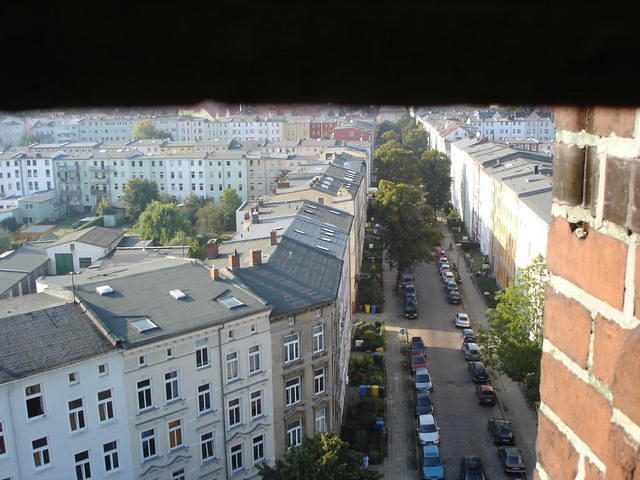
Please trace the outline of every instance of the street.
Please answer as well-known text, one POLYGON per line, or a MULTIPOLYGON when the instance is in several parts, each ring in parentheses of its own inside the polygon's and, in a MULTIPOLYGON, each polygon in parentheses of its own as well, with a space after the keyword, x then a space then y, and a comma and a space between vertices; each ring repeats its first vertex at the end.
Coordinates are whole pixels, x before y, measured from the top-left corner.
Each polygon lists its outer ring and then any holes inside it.
MULTIPOLYGON (((516 445, 521 450, 529 479, 535 465, 536 414, 527 406, 522 393, 513 381, 489 370, 492 383, 498 394, 499 406, 478 406, 475 394, 475 384, 471 381, 461 349, 461 330, 454 327, 452 320, 456 312, 468 312, 473 329, 486 324, 484 303, 469 274, 457 260, 457 252, 450 252, 450 259, 458 264, 462 278, 462 305, 451 305, 447 303, 442 281, 434 264, 421 264, 415 272, 419 319, 406 321, 402 316, 399 296, 393 292, 396 275, 385 263, 385 320, 387 327, 387 347, 389 438, 389 457, 385 460, 384 470, 386 478, 419 478, 419 472, 410 468, 415 462, 408 462, 406 453, 402 455, 403 448, 411 449, 416 442, 415 421, 409 397, 413 395, 413 387, 400 369, 406 368, 400 349, 405 347, 405 336, 400 333, 404 328, 408 337, 421 335, 427 348, 427 362, 434 388, 432 395, 435 416, 440 428, 440 447, 446 478, 458 478, 461 457, 465 455, 480 455, 488 479, 510 478, 503 471, 497 455, 497 447, 492 444, 487 428, 487 422, 490 417, 505 418, 513 423, 516 445)), ((442 226, 445 237, 442 244, 447 245, 451 241, 446 228, 442 226)))

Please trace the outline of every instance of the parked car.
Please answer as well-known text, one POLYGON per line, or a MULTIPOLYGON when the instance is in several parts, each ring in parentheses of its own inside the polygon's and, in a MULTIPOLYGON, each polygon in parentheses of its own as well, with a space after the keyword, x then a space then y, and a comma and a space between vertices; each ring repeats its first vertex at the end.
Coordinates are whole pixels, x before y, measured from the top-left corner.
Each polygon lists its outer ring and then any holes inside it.
POLYGON ((407 284, 403 286, 402 287, 402 291, 403 295, 411 295, 415 296, 416 294, 415 284, 407 284))
POLYGON ((483 363, 478 361, 472 361, 468 363, 468 371, 470 375, 473 382, 478 383, 485 384, 490 383, 489 377, 486 371, 485 367, 483 363))
POLYGON ((439 271, 442 275, 442 273, 451 271, 451 268, 449 264, 447 263, 441 263, 439 267, 439 271))
POLYGON ((416 411, 416 416, 427 414, 433 414, 433 404, 431 400, 430 395, 427 391, 417 391, 416 396, 416 403, 415 407, 416 411))
POLYGON ((413 337, 409 348, 410 352, 413 352, 418 351, 422 353, 422 354, 426 356, 426 350, 425 346, 420 337, 413 337), (414 341, 413 339, 419 339, 419 342, 418 340, 414 341))
POLYGON ((484 405, 490 405, 492 406, 496 404, 496 396, 495 391, 492 386, 486 385, 477 385, 476 390, 476 394, 479 404, 484 405))
POLYGON ((441 257, 445 257, 446 259, 447 254, 446 250, 442 249, 436 249, 434 255, 436 259, 440 259, 441 257))
POLYGON ((482 357, 478 346, 476 343, 472 343, 463 343, 462 348, 463 353, 467 361, 482 361, 482 357))
POLYGON ((403 312, 404 318, 413 319, 419 318, 418 317, 417 303, 415 301, 415 296, 405 295, 403 299, 403 312))
POLYGON ((444 474, 444 470, 438 446, 434 444, 435 445, 425 445, 422 450, 422 478, 425 480, 442 480, 445 478, 444 474))
POLYGON ((417 305, 417 298, 415 294, 407 293, 403 295, 403 301, 405 298, 408 302, 413 303, 417 305))
POLYGON ((509 446, 509 447, 502 446, 498 448, 498 456, 500 459, 505 473, 521 474, 525 472, 525 467, 520 452, 517 448, 509 446))
POLYGON ((416 390, 421 391, 432 391, 433 389, 432 380, 428 371, 426 367, 416 369, 415 374, 415 386, 416 390))
POLYGON ((439 428, 437 425, 435 418, 432 414, 426 414, 418 416, 417 428, 418 442, 421 447, 428 444, 439 444, 439 428))
POLYGON ((459 291, 458 284, 454 281, 448 281, 450 282, 446 282, 444 288, 446 292, 454 291, 459 293, 459 291))
POLYGON ((462 335, 462 342, 465 343, 476 343, 476 339, 474 331, 470 328, 465 328, 462 332, 461 337, 462 335))
POLYGON ((412 336, 410 340, 410 349, 414 350, 414 346, 420 346, 424 347, 424 343, 422 337, 418 336, 412 336))
POLYGON ((445 254, 439 257, 438 260, 437 265, 438 267, 443 264, 447 264, 448 263, 448 259, 445 252, 445 254))
POLYGON ((482 462, 479 456, 473 455, 467 455, 462 458, 460 468, 460 480, 486 480, 483 467, 482 462))
POLYGON ((461 300, 461 296, 457 290, 448 290, 447 293, 447 300, 449 304, 460 304, 461 300))
POLYGON ((490 418, 488 421, 488 429, 492 437, 493 443, 497 445, 515 445, 515 437, 512 429, 512 425, 509 421, 502 419, 490 418))
POLYGON ((465 313, 456 313, 453 317, 453 322, 455 327, 460 328, 470 328, 470 321, 468 315, 465 313))
POLYGON ((406 271, 402 273, 401 280, 401 285, 411 284, 414 283, 414 276, 413 272, 409 271, 406 271))
POLYGON ((446 271, 441 273, 441 276, 444 283, 455 281, 455 276, 452 272, 448 271, 446 271))
POLYGON ((427 365, 425 356, 422 354, 418 355, 412 355, 411 358, 411 369, 414 373, 417 369, 422 368, 426 368, 427 365))

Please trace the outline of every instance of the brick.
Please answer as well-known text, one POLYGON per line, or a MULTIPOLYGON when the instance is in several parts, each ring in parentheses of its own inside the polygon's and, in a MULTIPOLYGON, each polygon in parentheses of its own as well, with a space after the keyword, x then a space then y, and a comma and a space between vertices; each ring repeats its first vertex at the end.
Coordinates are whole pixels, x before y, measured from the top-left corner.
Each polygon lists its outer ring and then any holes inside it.
POLYGON ((614 156, 607 156, 605 170, 605 191, 603 209, 603 217, 604 219, 625 227, 628 225, 628 214, 631 201, 631 196, 632 186, 630 180, 634 179, 635 167, 636 162, 630 160, 618 158, 614 156))
POLYGON ((590 109, 586 117, 585 130, 590 133, 604 137, 606 137, 614 133, 618 137, 632 137, 635 125, 636 108, 630 108, 610 107, 602 106, 597 106, 590 109))
POLYGON ((576 146, 559 143, 552 147, 554 158, 553 165, 554 173, 552 191, 553 199, 560 204, 574 206, 582 203, 583 195, 583 179, 584 171, 585 149, 576 146))
POLYGON ((597 147, 589 146, 586 149, 584 168, 583 199, 582 207, 590 209, 592 216, 596 216, 596 209, 598 196, 599 178, 599 160, 597 152, 597 147))
POLYGON ((541 398, 563 421, 574 433, 590 446, 596 455, 601 458, 607 453, 608 447, 606 435, 594 435, 594 432, 607 432, 612 413, 611 408, 607 400, 603 397, 592 387, 578 378, 561 363, 546 353, 543 352, 541 366, 541 398))
POLYGON ((627 227, 635 232, 640 232, 640 167, 637 160, 633 166, 633 170, 631 173, 630 181, 632 185, 630 199, 630 205, 627 222, 627 227))
POLYGON ((621 351, 629 333, 629 330, 625 330, 615 323, 610 321, 599 315, 598 315, 594 323, 593 372, 596 376, 609 385, 613 382, 616 365, 621 351))
POLYGON ((544 329, 544 336, 574 361, 582 368, 586 369, 589 350, 589 345, 592 323, 590 312, 575 300, 570 299, 548 287, 545 296, 544 329))
POLYGON ((640 403, 639 399, 640 385, 640 327, 636 327, 635 329, 629 332, 623 346, 615 368, 614 379, 611 388, 614 406, 619 409, 635 423, 640 425, 640 403))
POLYGON ((584 480, 604 480, 605 476, 604 472, 598 469, 599 468, 592 463, 585 456, 584 460, 584 467, 585 473, 584 480))
POLYGON ((634 313, 635 317, 640 318, 640 246, 637 245, 635 255, 635 262, 634 283, 635 287, 634 294, 634 313))
POLYGON ((580 239, 572 233, 569 223, 561 217, 554 217, 549 229, 547 259, 549 270, 553 273, 563 277, 597 298, 618 309, 622 309, 624 294, 624 286, 627 246, 618 240, 589 228, 585 238, 580 239))
POLYGON ((566 130, 578 132, 582 131, 584 129, 585 117, 585 110, 583 107, 567 106, 555 107, 555 117, 557 130, 566 130))
POLYGON ((640 453, 637 444, 628 438, 620 426, 612 424, 609 428, 608 439, 610 446, 609 454, 605 460, 607 470, 606 474, 607 480, 640 480, 640 453))
POLYGON ((574 479, 576 475, 579 457, 575 449, 569 441, 547 417, 539 413, 538 420, 538 429, 536 445, 536 454, 538 461, 552 480, 574 479))

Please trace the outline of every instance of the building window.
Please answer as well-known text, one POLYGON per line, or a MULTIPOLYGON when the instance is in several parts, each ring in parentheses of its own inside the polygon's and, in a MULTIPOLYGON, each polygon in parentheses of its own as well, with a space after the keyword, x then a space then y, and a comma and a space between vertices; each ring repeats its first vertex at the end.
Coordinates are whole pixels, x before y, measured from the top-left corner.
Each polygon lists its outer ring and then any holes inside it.
POLYGON ((302 441, 302 420, 300 419, 287 425, 287 448, 295 447, 300 445, 302 441))
POLYGON ((169 445, 170 449, 174 449, 179 447, 183 445, 182 438, 182 427, 181 420, 175 420, 168 423, 169 441, 169 445))
POLYGON ((85 419, 82 399, 76 399, 68 402, 68 406, 70 427, 72 432, 79 430, 83 430, 85 427, 85 419))
POLYGON ((284 359, 285 363, 290 362, 296 360, 300 358, 299 343, 299 334, 295 333, 284 337, 284 348, 285 350, 284 355, 284 359))
POLYGON ((178 371, 167 372, 164 376, 165 386, 165 398, 167 402, 177 399, 179 397, 178 378, 178 371))
POLYGON ((84 451, 74 455, 76 479, 80 480, 91 479, 91 472, 89 456, 89 451, 84 451))
POLYGON ((172 471, 172 475, 171 480, 185 480, 184 468, 181 468, 177 470, 173 472, 172 471))
POLYGON ((196 344, 196 367, 201 368, 209 366, 208 349, 207 345, 202 345, 202 343, 206 343, 206 339, 203 339, 203 341, 198 341, 196 344))
POLYGON ((147 459, 152 457, 156 455, 156 450, 155 431, 153 428, 148 430, 141 432, 141 436, 142 454, 143 459, 147 459))
POLYGON ((114 412, 112 394, 110 389, 105 390, 97 393, 98 401, 99 420, 103 422, 114 418, 114 412))
POLYGON ((242 449, 242 444, 235 444, 230 449, 230 457, 231 471, 234 472, 239 470, 243 468, 242 449))
POLYGON ((324 393, 325 389, 325 369, 324 367, 314 371, 314 394, 324 393))
POLYGON ((116 441, 112 441, 103 445, 105 471, 110 472, 108 471, 116 470, 119 466, 119 461, 116 441))
POLYGON ((106 364, 102 364, 98 365, 98 372, 99 376, 104 376, 108 374, 108 365, 106 364))
POLYGON ((69 385, 75 385, 79 383, 79 373, 77 372, 72 372, 68 374, 69 385))
POLYGON ((327 432, 326 412, 326 408, 322 408, 315 411, 315 429, 317 433, 327 432))
POLYGON ((214 437, 213 432, 208 432, 201 435, 201 456, 203 462, 213 457, 214 453, 214 437))
POLYGON ((145 366, 146 364, 145 356, 140 356, 139 359, 139 366, 145 366))
POLYGON ((285 385, 285 400, 286 406, 290 406, 300 402, 301 394, 300 396, 301 386, 301 377, 297 377, 287 381, 285 385))
POLYGON ((229 427, 232 427, 240 423, 240 399, 234 399, 228 401, 228 419, 229 427))
POLYGON ((207 412, 211 410, 211 387, 209 383, 202 385, 198 386, 197 390, 198 400, 198 412, 201 414, 207 412))
POLYGON ((1 421, 0 423, 0 455, 2 455, 6 454, 7 450, 6 449, 5 437, 3 429, 3 425, 1 421))
POLYGON ((262 390, 251 392, 250 397, 250 403, 251 417, 254 418, 259 416, 263 414, 262 403, 262 390))
POLYGON ((39 439, 32 441, 32 448, 34 464, 35 468, 39 468, 44 466, 50 463, 51 459, 49 453, 47 436, 39 439))
POLYGON ((151 379, 146 379, 138 382, 137 383, 138 406, 139 412, 149 408, 153 407, 152 400, 151 379))
POLYGON ((252 441, 253 453, 253 461, 256 462, 260 461, 264 459, 264 435, 260 435, 253 437, 252 441))
POLYGON ((324 325, 317 325, 313 327, 313 353, 319 353, 323 351, 325 347, 324 334, 324 325))
POLYGON ((239 377, 238 352, 233 352, 226 355, 226 371, 227 381, 230 381, 239 377))
POLYGON ((44 415, 44 410, 42 390, 40 384, 36 384, 25 388, 25 397, 27 413, 28 418, 34 418, 39 417, 44 415))
POLYGON ((252 374, 258 372, 260 369, 260 345, 254 345, 249 348, 249 373, 252 374))

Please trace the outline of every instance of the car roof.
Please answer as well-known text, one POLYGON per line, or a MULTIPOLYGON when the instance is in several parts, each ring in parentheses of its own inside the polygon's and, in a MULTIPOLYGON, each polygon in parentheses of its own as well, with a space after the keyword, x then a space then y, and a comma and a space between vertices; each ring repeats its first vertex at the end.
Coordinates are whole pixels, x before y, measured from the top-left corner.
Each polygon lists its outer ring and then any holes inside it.
POLYGON ((474 331, 473 330, 469 328, 464 328, 462 332, 463 335, 475 335, 474 331))
POLYGON ((472 350, 479 350, 478 344, 471 342, 465 344, 467 349, 472 350))
POLYGON ((439 451, 438 446, 433 444, 431 444, 423 446, 423 456, 439 456, 439 451))
POLYGON ((428 368, 418 368, 415 373, 417 374, 415 375, 423 374, 427 374, 429 373, 427 369, 428 368))
POLYGON ((478 389, 482 391, 489 392, 489 391, 494 392, 494 388, 492 386, 486 385, 480 385, 479 384, 478 389))
POLYGON ((433 415, 431 414, 423 414, 419 416, 419 420, 420 424, 433 423, 435 423, 435 420, 433 415))
POLYGON ((479 468, 481 464, 481 460, 479 456, 473 455, 467 455, 469 456, 465 456, 465 461, 470 468, 479 468))
POLYGON ((459 317, 468 317, 468 314, 466 313, 460 312, 455 314, 459 317))

